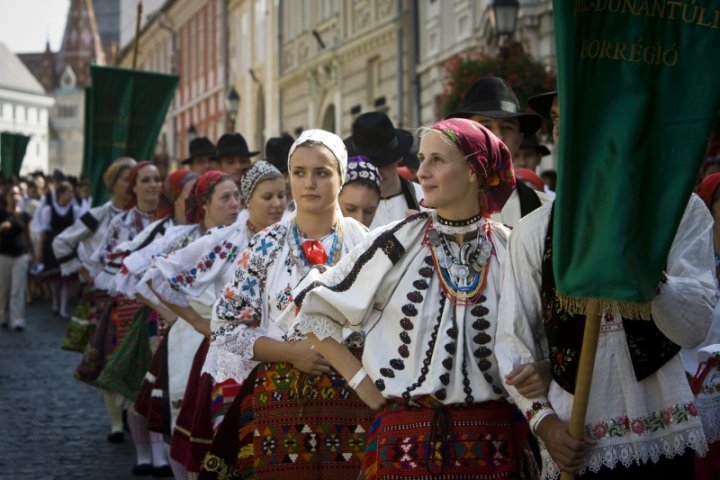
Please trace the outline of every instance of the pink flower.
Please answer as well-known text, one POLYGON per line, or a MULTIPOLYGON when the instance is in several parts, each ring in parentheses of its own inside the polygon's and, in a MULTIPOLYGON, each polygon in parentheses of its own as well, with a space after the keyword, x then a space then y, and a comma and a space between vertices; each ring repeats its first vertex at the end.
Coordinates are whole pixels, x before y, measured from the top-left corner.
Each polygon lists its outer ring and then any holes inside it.
POLYGON ((602 438, 606 436, 607 434, 607 429, 604 424, 600 423, 594 427, 593 432, 595 438, 602 438))
POLYGON ((641 434, 643 433, 645 429, 644 423, 641 418, 640 420, 639 418, 632 421, 631 428, 632 431, 637 434, 641 434))
POLYGON ((665 408, 661 413, 661 417, 663 421, 664 424, 667 425, 672 422, 672 408, 665 408))
POLYGON ((688 411, 689 415, 694 417, 698 415, 697 409, 695 404, 694 403, 690 403, 688 406, 688 411))
POLYGON ((629 420, 627 416, 623 416, 618 419, 618 423, 624 427, 625 429, 629 429, 629 420))

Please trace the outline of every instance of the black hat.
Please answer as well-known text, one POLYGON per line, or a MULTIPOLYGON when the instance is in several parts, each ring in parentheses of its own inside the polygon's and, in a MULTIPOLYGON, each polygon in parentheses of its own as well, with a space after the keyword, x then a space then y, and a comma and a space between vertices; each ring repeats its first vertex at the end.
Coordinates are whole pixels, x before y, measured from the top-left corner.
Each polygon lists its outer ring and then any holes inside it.
POLYGON ((206 137, 199 137, 191 140, 189 147, 189 157, 179 162, 182 164, 191 164, 194 158, 205 156, 212 158, 216 158, 217 155, 215 147, 211 141, 206 137))
POLYGON ((522 149, 534 149, 541 156, 545 156, 550 155, 551 151, 544 145, 539 143, 536 135, 532 135, 532 136, 525 138, 522 142, 519 148, 522 149))
POLYGON ((279 137, 272 137, 266 142, 265 149, 265 159, 283 173, 288 171, 288 158, 290 149, 295 140, 291 135, 284 131, 279 137))
POLYGON ((475 115, 498 119, 517 118, 522 132, 526 138, 535 133, 541 127, 541 119, 536 113, 526 113, 521 110, 517 97, 512 90, 500 77, 482 77, 470 86, 464 95, 461 110, 451 114, 446 118, 460 117, 465 118, 475 115))
POLYGON ((249 151, 247 143, 243 136, 238 133, 225 133, 219 138, 217 145, 217 156, 220 157, 239 156, 244 157, 252 157, 258 154, 258 151, 249 151))
POLYGON ((542 116, 550 120, 550 112, 554 99, 557 95, 557 91, 551 91, 537 95, 536 95, 528 99, 528 103, 529 107, 542 116))
POLYGON ((52 180, 57 182, 66 181, 67 179, 66 175, 60 170, 56 168, 57 169, 54 169, 51 176, 52 180))
POLYGON ((352 126, 352 145, 354 154, 366 156, 377 167, 385 166, 402 158, 411 148, 414 142, 414 138, 409 132, 399 129, 395 129, 393 123, 385 113, 379 112, 366 112, 357 117, 352 126))
POLYGON ((403 157, 403 159, 400 163, 399 166, 407 167, 412 168, 419 168, 419 160, 417 154, 412 151, 408 151, 403 157))

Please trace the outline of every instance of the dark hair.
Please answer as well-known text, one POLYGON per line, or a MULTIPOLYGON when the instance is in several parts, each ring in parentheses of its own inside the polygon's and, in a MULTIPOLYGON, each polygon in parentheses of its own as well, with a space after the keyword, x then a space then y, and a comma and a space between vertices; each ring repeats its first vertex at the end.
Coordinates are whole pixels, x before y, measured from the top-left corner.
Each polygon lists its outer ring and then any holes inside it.
POLYGON ((73 186, 69 181, 65 180, 60 182, 60 183, 56 188, 56 197, 61 195, 67 192, 72 192, 73 188, 73 186))

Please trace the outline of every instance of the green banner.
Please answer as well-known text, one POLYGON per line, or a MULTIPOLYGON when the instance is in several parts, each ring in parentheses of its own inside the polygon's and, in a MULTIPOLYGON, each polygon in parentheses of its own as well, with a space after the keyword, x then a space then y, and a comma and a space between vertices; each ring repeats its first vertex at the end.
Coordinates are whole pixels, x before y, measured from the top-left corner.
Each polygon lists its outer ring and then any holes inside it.
POLYGON ((152 158, 157 139, 169 106, 173 98, 179 76, 92 65, 91 70, 92 81, 90 115, 85 122, 90 122, 91 142, 89 148, 89 181, 94 205, 99 205, 108 200, 109 195, 102 182, 102 174, 112 161, 121 156, 128 156, 140 161, 152 158))
POLYGON ((565 298, 565 305, 580 313, 587 299, 612 302, 636 316, 646 317, 675 234, 694 185, 709 133, 720 108, 720 62, 716 61, 720 44, 720 0, 663 1, 619 0, 554 0, 554 18, 557 50, 560 127, 558 182, 553 239, 553 267, 559 293, 565 298))
POLYGON ((91 99, 92 91, 92 86, 86 86, 84 94, 84 130, 83 153, 83 158, 81 172, 81 177, 88 177, 90 172, 90 165, 91 161, 90 148, 92 137, 92 122, 86 120, 91 118, 92 97, 91 99))
POLYGON ((9 178, 13 176, 18 177, 21 169, 22 163, 24 159, 29 141, 31 137, 7 132, 0 133, 0 169, 5 177, 9 178))

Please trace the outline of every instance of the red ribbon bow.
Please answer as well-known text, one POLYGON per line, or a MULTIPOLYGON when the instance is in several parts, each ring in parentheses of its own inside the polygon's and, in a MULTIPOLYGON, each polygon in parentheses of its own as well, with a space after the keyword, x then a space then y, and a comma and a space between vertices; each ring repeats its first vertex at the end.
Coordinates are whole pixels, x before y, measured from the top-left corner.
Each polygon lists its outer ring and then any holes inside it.
POLYGON ((310 265, 324 265, 327 259, 327 255, 321 242, 317 240, 307 240, 302 243, 302 249, 307 260, 310 265))

